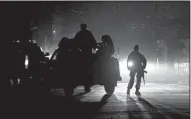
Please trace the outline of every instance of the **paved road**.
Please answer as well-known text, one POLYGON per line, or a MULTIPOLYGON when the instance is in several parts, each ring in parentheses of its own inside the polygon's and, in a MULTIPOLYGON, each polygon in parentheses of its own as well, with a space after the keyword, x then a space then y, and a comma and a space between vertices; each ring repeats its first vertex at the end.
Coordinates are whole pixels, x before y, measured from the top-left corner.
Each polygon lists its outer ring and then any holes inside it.
MULTIPOLYGON (((12 101, 11 110, 16 110, 14 114, 17 115, 25 116, 25 118, 31 117, 32 118, 47 118, 45 117, 53 118, 74 119, 78 119, 76 118, 83 119, 186 119, 190 118, 189 93, 189 88, 184 86, 165 84, 167 85, 149 84, 143 85, 141 89, 142 95, 141 97, 137 97, 134 93, 136 91, 132 88, 131 96, 126 95, 126 89, 127 83, 119 83, 113 95, 111 96, 106 95, 103 86, 93 86, 91 92, 85 94, 82 86, 76 87, 73 98, 69 99, 64 96, 64 91, 60 89, 58 90, 52 90, 50 97, 31 97, 20 99, 20 97, 18 103, 12 101)), ((10 108, 6 111, 9 112, 10 108)))
MULTIPOLYGON (((103 86, 94 86, 92 87, 92 91, 89 93, 84 94, 83 91, 83 87, 79 87, 76 89, 74 94, 76 99, 83 103, 96 104, 102 103, 102 101, 107 103, 104 103, 99 109, 98 107, 97 114, 92 117, 97 118, 109 119, 108 118, 118 119, 125 118, 123 119, 138 118, 144 118, 148 119, 155 118, 160 119, 185 118, 189 118, 190 114, 189 97, 189 87, 177 85, 163 84, 155 84, 149 83, 145 85, 142 85, 141 91, 143 96, 139 97, 138 97, 134 94, 135 90, 136 89, 132 89, 131 94, 131 96, 127 96, 126 93, 126 89, 127 83, 118 83, 118 85, 113 95, 110 97, 106 95, 103 86)), ((64 95, 64 92, 61 90, 53 90, 52 92, 57 95, 64 95)))

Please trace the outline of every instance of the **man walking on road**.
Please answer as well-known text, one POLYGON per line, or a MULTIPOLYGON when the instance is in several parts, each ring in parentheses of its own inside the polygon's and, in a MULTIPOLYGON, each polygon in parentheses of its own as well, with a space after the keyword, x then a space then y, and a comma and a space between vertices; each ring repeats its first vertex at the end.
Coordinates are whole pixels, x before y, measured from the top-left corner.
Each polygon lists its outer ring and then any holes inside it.
POLYGON ((139 50, 139 46, 137 45, 134 46, 134 51, 131 52, 128 57, 127 62, 127 67, 129 71, 130 69, 130 78, 127 89, 127 94, 131 95, 130 94, 130 90, 131 90, 134 83, 134 78, 136 74, 137 81, 136 86, 135 85, 136 90, 135 94, 137 95, 141 95, 141 93, 139 91, 141 83, 141 78, 144 77, 144 69, 146 68, 147 62, 147 61, 144 55, 141 54, 138 50, 139 50))

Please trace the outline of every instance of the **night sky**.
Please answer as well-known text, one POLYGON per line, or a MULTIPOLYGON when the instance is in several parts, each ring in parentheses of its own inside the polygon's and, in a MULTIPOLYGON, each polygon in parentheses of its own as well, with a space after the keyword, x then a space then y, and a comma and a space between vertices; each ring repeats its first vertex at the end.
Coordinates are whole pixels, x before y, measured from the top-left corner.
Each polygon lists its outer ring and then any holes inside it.
POLYGON ((140 48, 144 54, 145 51, 149 55, 154 47, 152 47, 155 41, 153 34, 153 22, 154 22, 152 18, 154 11, 152 2, 72 2, 65 4, 53 5, 56 10, 56 15, 54 15, 55 25, 55 30, 60 33, 56 39, 60 39, 61 36, 73 37, 75 33, 79 30, 79 24, 83 22, 87 24, 89 29, 91 30, 95 37, 98 42, 101 40, 101 35, 106 34, 110 35, 115 43, 116 49, 119 48, 121 57, 126 57, 132 49, 133 45, 140 44, 140 48), (147 45, 149 41, 150 45, 147 45))
MULTIPOLYGON (((145 57, 151 58, 154 56, 154 52, 156 49, 156 41, 155 37, 156 27, 155 29, 156 21, 156 13, 160 12, 160 10, 156 11, 154 4, 156 3, 149 1, 151 2, 130 2, 132 1, 114 2, 115 1, 109 2, 72 2, 62 3, 64 2, 59 3, 51 4, 53 9, 54 9, 54 13, 53 18, 57 37, 55 37, 55 40, 59 40, 63 36, 69 37, 73 37, 75 33, 79 30, 79 24, 83 22, 87 24, 89 29, 91 30, 95 37, 98 42, 101 40, 101 35, 106 34, 110 35, 115 43, 116 49, 119 48, 120 50, 120 57, 125 58, 131 52, 134 45, 139 43, 140 47, 140 51, 147 56, 145 57)), ((188 3, 172 2, 159 2, 168 8, 166 9, 164 8, 166 14, 170 14, 170 16, 175 18, 180 17, 184 17, 189 20, 189 8, 184 5, 188 5, 188 3)))
MULTIPOLYGON (((185 2, 175 1, 170 2, 138 1, 126 1, 118 2, 110 1, 102 2, 94 1, 84 2, 80 1, 76 2, 72 1, 67 2, 65 1, 60 1, 58 2, 27 2, 32 5, 31 15, 34 19, 38 17, 38 24, 39 26, 37 42, 42 42, 38 44, 43 47, 44 38, 39 36, 43 34, 44 31, 41 28, 42 24, 46 24, 49 23, 44 21, 50 20, 49 24, 53 24, 53 31, 55 31, 53 42, 49 40, 49 48, 52 50, 56 49, 57 44, 62 37, 67 37, 72 38, 79 29, 79 24, 84 23, 88 24, 88 29, 91 30, 97 41, 100 42, 102 34, 110 35, 113 40, 115 44, 116 50, 119 48, 121 58, 126 58, 129 53, 133 50, 133 46, 137 43, 140 47, 140 51, 149 59, 153 59, 156 48, 157 39, 165 39, 165 37, 169 37, 174 40, 180 39, 178 37, 179 33, 177 33, 172 30, 168 32, 164 31, 159 33, 157 29, 162 26, 162 28, 171 26, 170 25, 171 22, 172 26, 177 26, 183 24, 183 28, 181 29, 183 36, 189 37, 190 29, 190 5, 189 1, 185 2), (163 15, 163 19, 160 18, 161 12, 163 15), (45 11, 49 11, 49 13, 43 12, 45 11), (50 17, 52 14, 52 19, 50 17)), ((11 10, 13 6, 6 5, 7 11, 11 10)), ((14 19, 19 18, 17 14, 13 13, 15 14, 14 19)), ((24 14, 20 19, 22 20, 27 14, 24 14)), ((18 24, 18 27, 20 27, 19 23, 16 22, 12 24, 18 24)), ((19 10, 24 12, 24 9, 19 10)), ((12 22, 8 22, 9 25, 12 22)), ((15 9, 20 9, 16 7, 15 9)), ((26 9, 27 7, 23 8, 26 9)))

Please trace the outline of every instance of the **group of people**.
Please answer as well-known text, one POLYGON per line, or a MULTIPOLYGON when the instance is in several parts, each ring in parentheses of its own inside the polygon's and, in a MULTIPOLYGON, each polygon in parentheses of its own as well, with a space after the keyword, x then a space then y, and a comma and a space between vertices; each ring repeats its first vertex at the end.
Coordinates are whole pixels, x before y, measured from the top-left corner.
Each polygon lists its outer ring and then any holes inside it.
MULTIPOLYGON (((144 69, 146 68, 147 62, 147 61, 144 55, 142 55, 139 51, 139 46, 137 45, 134 46, 134 51, 131 52, 128 57, 127 62, 133 62, 132 66, 127 65, 127 67, 130 71, 130 78, 129 83, 127 89, 127 94, 131 95, 130 94, 130 91, 134 83, 134 82, 135 74, 137 79, 136 90, 135 94, 137 95, 141 95, 140 91, 141 79, 144 75, 144 69)), ((77 46, 83 53, 86 60, 86 64, 90 66, 91 66, 91 63, 87 62, 92 60, 89 59, 92 59, 92 49, 96 49, 97 48, 99 43, 97 43, 91 31, 88 30, 86 24, 81 24, 80 26, 81 30, 77 32, 73 40, 77 46)), ((114 54, 115 50, 114 44, 110 36, 108 35, 103 35, 102 38, 102 43, 100 43, 102 47, 101 50, 104 50, 103 54, 100 53, 100 55, 104 56, 105 58, 110 57, 114 54)), ((69 41, 69 39, 64 37, 60 42, 58 46, 61 47, 65 48, 69 46, 63 46, 62 43, 64 41, 69 41)))

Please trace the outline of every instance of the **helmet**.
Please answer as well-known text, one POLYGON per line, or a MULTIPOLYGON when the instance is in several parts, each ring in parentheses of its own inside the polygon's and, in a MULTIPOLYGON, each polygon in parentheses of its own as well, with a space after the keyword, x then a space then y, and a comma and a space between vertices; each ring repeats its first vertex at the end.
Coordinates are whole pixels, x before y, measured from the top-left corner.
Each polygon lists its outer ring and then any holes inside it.
POLYGON ((138 51, 139 50, 139 46, 137 45, 135 45, 134 48, 135 51, 138 51))
POLYGON ((103 42, 107 42, 112 39, 111 38, 109 35, 108 35, 104 35, 103 34, 102 39, 103 42))

